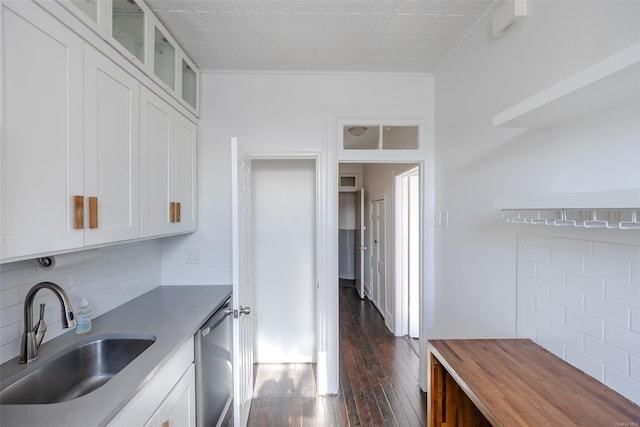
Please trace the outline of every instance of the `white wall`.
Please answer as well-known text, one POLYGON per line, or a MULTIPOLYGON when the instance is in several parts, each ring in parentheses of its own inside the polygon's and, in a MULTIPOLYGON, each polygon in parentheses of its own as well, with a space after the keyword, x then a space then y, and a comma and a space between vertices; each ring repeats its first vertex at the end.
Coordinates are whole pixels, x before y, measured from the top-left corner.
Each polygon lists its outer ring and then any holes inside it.
POLYGON ((490 35, 490 19, 480 24, 475 31, 448 59, 436 74, 436 210, 449 211, 449 227, 436 229, 436 337, 511 337, 516 335, 516 290, 517 238, 519 233, 593 241, 637 244, 640 240, 639 231, 593 230, 507 225, 493 205, 495 199, 507 196, 604 190, 640 187, 640 134, 637 105, 627 105, 551 128, 536 130, 514 129, 493 129, 492 122, 493 115, 558 81, 640 40, 640 2, 532 1, 528 3, 528 16, 502 39, 493 40, 490 35))
MULTIPOLYGON (((333 135, 328 135, 328 111, 335 108, 395 113, 410 108, 425 111, 425 117, 432 117, 433 78, 425 75, 266 73, 202 73, 201 78, 201 116, 198 130, 199 182, 199 229, 195 234, 176 239, 169 239, 163 246, 163 284, 192 284, 196 283, 231 284, 230 138, 235 136, 250 154, 291 153, 319 153, 320 171, 332 170, 327 163, 327 140, 334 144, 333 135), (200 248, 202 257, 197 269, 185 264, 184 251, 200 248)), ((319 271, 318 303, 325 310, 316 313, 324 331, 318 341, 318 387, 321 392, 337 392, 337 360, 338 355, 337 338, 337 277, 322 277, 323 272, 319 271)), ((323 201, 331 208, 334 202, 323 201)))
MULTIPOLYGON (((61 286, 70 298, 73 306, 77 306, 79 297, 87 297, 92 307, 92 315, 96 317, 160 285, 160 244, 157 239, 138 243, 121 245, 100 249, 100 256, 88 262, 47 270, 40 268, 35 259, 0 265, 0 364, 19 355, 20 342, 24 327, 24 299, 29 289, 35 284, 42 281, 51 281, 61 286)), ((34 324, 37 320, 39 303, 46 303, 45 320, 48 326, 45 342, 68 331, 61 328, 59 300, 48 290, 44 289, 38 292, 34 305, 34 324)))
POLYGON ((315 162, 311 160, 252 160, 252 189, 254 284, 255 288, 254 311, 256 318, 256 340, 255 363, 310 363, 316 360, 316 335, 315 296, 316 292, 315 249, 316 217, 315 206, 315 162))
POLYGON ((198 178, 199 204, 198 230, 195 234, 165 239, 163 246, 163 284, 231 284, 231 250, 230 138, 236 136, 241 144, 251 153, 308 152, 326 152, 326 110, 331 108, 376 109, 392 112, 398 110, 404 111, 407 107, 424 108, 426 117, 430 114, 429 107, 433 96, 431 88, 432 77, 424 75, 266 73, 206 73, 201 74, 201 115, 198 130, 198 178), (186 265, 185 250, 200 250, 201 257, 199 265, 186 265))

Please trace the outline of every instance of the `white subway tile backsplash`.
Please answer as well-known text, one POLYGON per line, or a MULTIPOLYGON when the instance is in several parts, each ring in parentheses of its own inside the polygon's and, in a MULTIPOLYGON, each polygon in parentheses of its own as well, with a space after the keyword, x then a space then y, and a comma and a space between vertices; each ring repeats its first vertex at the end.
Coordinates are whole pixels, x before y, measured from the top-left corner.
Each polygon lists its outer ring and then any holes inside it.
POLYGON ((565 359, 565 344, 560 340, 542 331, 538 330, 537 333, 536 342, 543 347, 560 358, 565 359))
POLYGON ((567 346, 565 351, 566 357, 566 361, 586 373, 604 383, 604 364, 580 350, 575 349, 567 346))
POLYGON ((610 257, 597 256, 594 255, 586 257, 586 273, 604 278, 627 282, 630 282, 631 272, 631 264, 629 260, 610 257))
POLYGON ((558 249, 554 249, 552 252, 552 265, 568 271, 575 272, 581 272, 581 273, 585 271, 585 255, 581 253, 573 252, 566 251, 558 249))
MULTIPOLYGON (((70 297, 72 305, 76 305, 80 297, 84 296, 88 298, 92 306, 93 313, 96 317, 160 285, 161 257, 160 243, 157 239, 136 243, 102 248, 98 259, 74 265, 46 270, 39 268, 35 259, 0 265, 0 297, 3 301, 0 305, 0 364, 18 355, 21 336, 23 329, 23 307, 25 296, 34 284, 41 281, 51 281, 61 286, 70 297)), ((59 312, 59 301, 50 291, 42 290, 36 295, 34 313, 37 313, 37 304, 46 303, 45 319, 48 327, 45 342, 67 331, 61 328, 59 312)))
POLYGON ((591 254, 592 250, 592 246, 593 242, 585 240, 581 240, 564 238, 556 238, 556 248, 561 251, 566 252, 573 252, 583 254, 591 254))
POLYGON ((19 301, 19 289, 14 287, 0 292, 0 309, 1 309, 17 304, 19 301))
POLYGON ((630 377, 635 380, 640 381, 640 357, 630 356, 630 377))
POLYGON ((630 308, 623 305, 607 301, 587 295, 585 298, 585 313, 603 320, 608 323, 612 323, 624 327, 628 327, 630 319, 630 308))
POLYGON ((526 240, 529 246, 533 246, 549 248, 555 248, 557 245, 557 239, 553 237, 543 236, 537 236, 529 235, 526 240))
POLYGON ((552 320, 555 320, 565 322, 565 306, 551 301, 549 299, 540 297, 536 297, 536 311, 552 320))
POLYGON ((595 317, 586 314, 582 312, 567 309, 566 316, 566 321, 567 325, 574 328, 579 331, 589 335, 592 337, 602 340, 604 339, 604 321, 595 317))
POLYGON ((540 237, 518 236, 518 311, 522 313, 522 324, 519 328, 519 335, 531 338, 542 346, 635 402, 640 404, 640 245, 633 245, 545 236, 540 237), (548 256, 550 250, 551 263, 548 256))
POLYGON ((552 320, 550 324, 550 335, 557 338, 569 346, 579 350, 583 350, 583 339, 584 335, 580 332, 575 329, 568 326, 563 322, 552 320))
POLYGON ((621 260, 636 261, 640 261, 640 247, 638 246, 621 244, 617 244, 601 242, 594 242, 592 248, 592 254, 596 256, 609 257, 621 260))
MULTIPOLYGON (((622 395, 631 400, 636 402, 640 401, 640 382, 633 379, 624 373, 622 373, 608 366, 605 366, 605 384, 618 392, 622 395)), ((637 424, 636 420, 631 422, 637 424)), ((628 425, 634 425, 633 423, 628 425)))
POLYGON ((636 310, 632 309, 631 312, 631 325, 630 330, 637 333, 640 333, 640 310, 636 310))
POLYGON ((0 346, 4 346, 6 344, 19 339, 20 337, 20 332, 19 323, 15 322, 8 325, 4 327, 0 328, 0 346))
POLYGON ((532 261, 543 264, 551 264, 551 253, 552 249, 548 247, 529 246, 525 246, 524 260, 532 261))
POLYGON ((532 261, 522 260, 521 260, 518 265, 518 272, 524 276, 532 277, 536 277, 535 276, 536 263, 532 261))
POLYGON ((550 297, 550 283, 539 279, 529 277, 525 277, 524 282, 524 286, 525 290, 533 294, 541 296, 548 298, 550 297))
POLYGON ((612 324, 607 323, 605 326, 605 342, 631 355, 640 357, 640 335, 629 330, 612 324))
POLYGON ((550 319, 545 316, 540 314, 534 310, 525 307, 525 318, 527 322, 536 328, 545 332, 549 332, 550 328, 550 319))
POLYGON ((564 286, 566 282, 566 271, 559 267, 543 264, 539 264, 536 268, 536 278, 550 282, 551 284, 560 285, 564 286))
POLYGON ((585 353, 609 366, 613 367, 619 371, 624 372, 628 372, 629 367, 628 360, 628 354, 621 350, 608 344, 585 335, 584 344, 585 353))
POLYGON ((635 285, 628 283, 619 282, 614 280, 605 280, 605 298, 610 301, 628 305, 633 308, 640 309, 640 286, 635 285))
POLYGON ((525 292, 523 296, 524 300, 524 306, 532 309, 535 310, 536 306, 536 295, 529 292, 525 292))
POLYGON ((550 297, 551 301, 561 304, 576 311, 583 311, 584 307, 584 300, 585 296, 583 293, 570 289, 558 286, 553 286, 550 290, 550 297))
POLYGON ((567 272, 566 283, 567 288, 573 289, 582 293, 599 297, 604 298, 604 279, 601 277, 580 273, 567 272))

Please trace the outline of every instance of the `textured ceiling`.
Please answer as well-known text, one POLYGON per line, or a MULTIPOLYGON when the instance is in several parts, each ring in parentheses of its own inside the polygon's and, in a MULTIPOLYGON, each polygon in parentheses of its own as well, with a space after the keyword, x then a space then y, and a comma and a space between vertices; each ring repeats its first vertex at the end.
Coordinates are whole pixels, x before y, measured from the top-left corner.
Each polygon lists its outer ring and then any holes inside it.
POLYGON ((498 0, 200 0, 146 0, 146 2, 194 62, 203 70, 281 70, 304 71, 433 72, 436 67, 493 7, 498 0))

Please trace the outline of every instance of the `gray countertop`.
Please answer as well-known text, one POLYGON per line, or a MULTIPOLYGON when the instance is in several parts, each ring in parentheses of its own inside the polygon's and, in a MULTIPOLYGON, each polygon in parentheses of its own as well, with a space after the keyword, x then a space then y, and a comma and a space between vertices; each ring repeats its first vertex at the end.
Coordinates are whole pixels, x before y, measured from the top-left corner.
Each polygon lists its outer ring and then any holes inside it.
POLYGON ((0 423, 3 427, 20 426, 76 426, 81 427, 106 425, 173 355, 227 299, 231 294, 232 286, 160 286, 94 319, 92 333, 78 336, 72 330, 43 344, 39 351, 39 359, 27 365, 20 365, 17 357, 0 366, 0 380, 3 386, 17 375, 22 376, 37 369, 41 365, 54 358, 66 348, 81 341, 88 341, 95 336, 109 334, 127 334, 152 335, 158 338, 151 346, 103 386, 86 395, 67 402, 43 405, 0 405, 0 423))

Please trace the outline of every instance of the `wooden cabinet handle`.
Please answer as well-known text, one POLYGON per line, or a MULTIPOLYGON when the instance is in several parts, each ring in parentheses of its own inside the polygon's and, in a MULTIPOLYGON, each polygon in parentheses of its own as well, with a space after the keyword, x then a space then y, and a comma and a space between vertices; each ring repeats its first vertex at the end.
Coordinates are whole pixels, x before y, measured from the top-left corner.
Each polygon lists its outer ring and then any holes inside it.
POLYGON ((176 203, 174 202, 170 202, 170 220, 169 218, 170 223, 172 223, 176 222, 176 203))
POLYGON ((182 203, 178 202, 176 204, 176 222, 181 222, 181 204, 182 203))
POLYGON ((73 227, 75 229, 84 229, 84 197, 76 195, 72 197, 74 198, 73 203, 74 210, 73 227))
POLYGON ((163 422, 161 426, 162 427, 169 427, 169 420, 167 420, 163 422))
POLYGON ((98 228, 98 198, 96 197, 89 197, 89 227, 90 229, 94 229, 98 228))

